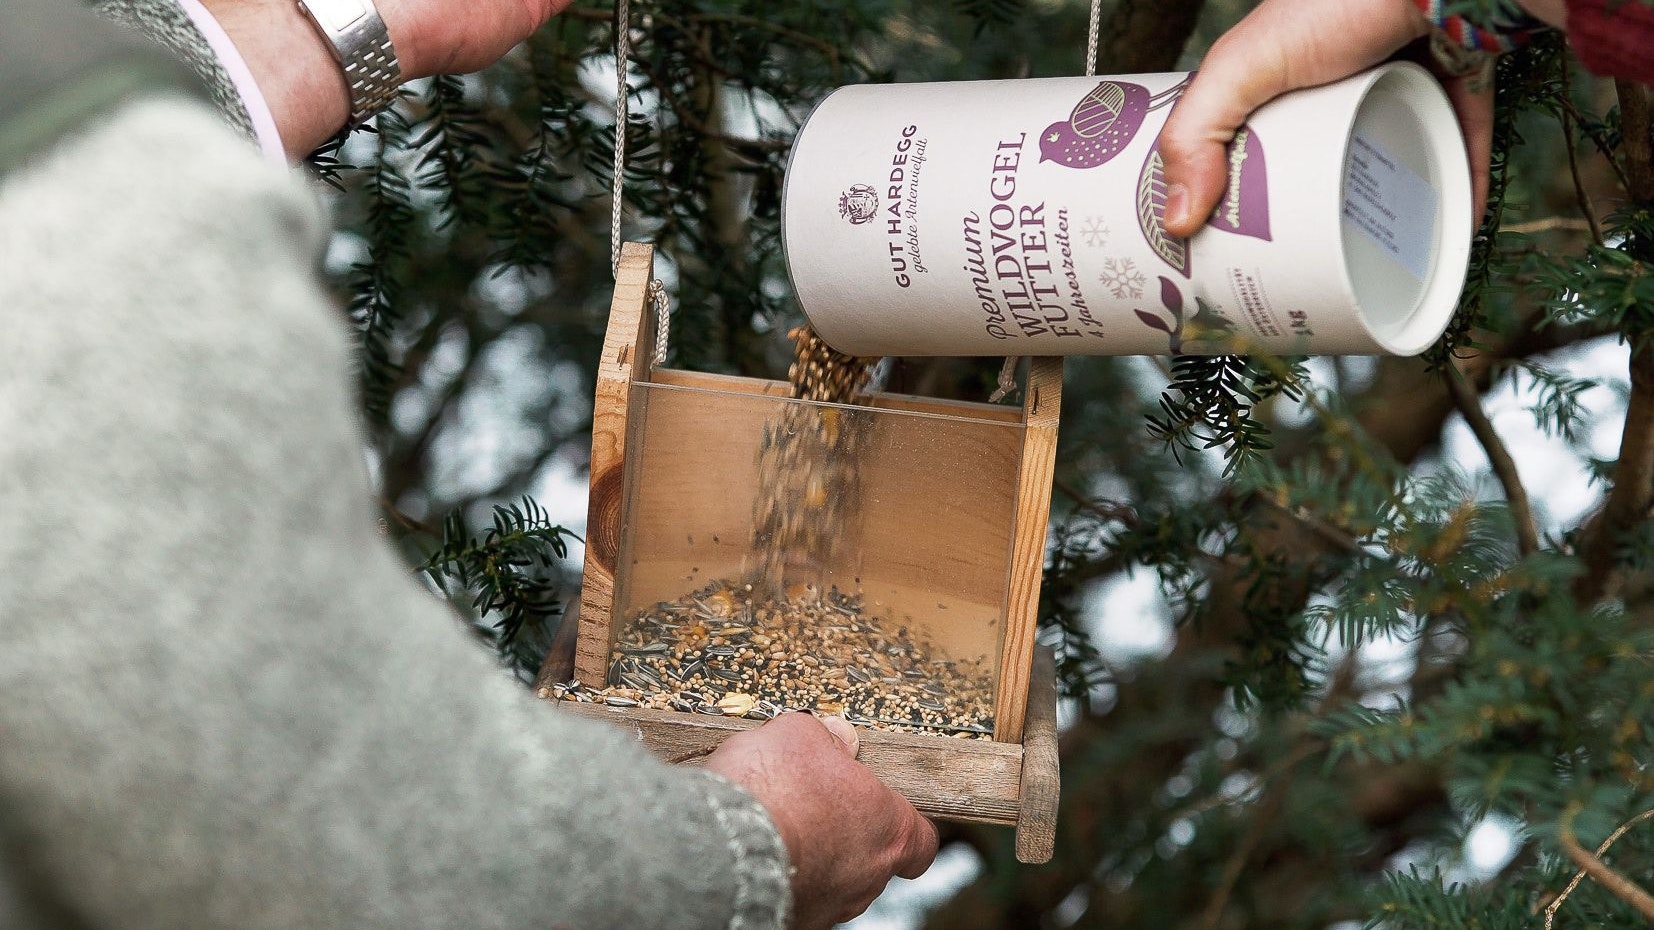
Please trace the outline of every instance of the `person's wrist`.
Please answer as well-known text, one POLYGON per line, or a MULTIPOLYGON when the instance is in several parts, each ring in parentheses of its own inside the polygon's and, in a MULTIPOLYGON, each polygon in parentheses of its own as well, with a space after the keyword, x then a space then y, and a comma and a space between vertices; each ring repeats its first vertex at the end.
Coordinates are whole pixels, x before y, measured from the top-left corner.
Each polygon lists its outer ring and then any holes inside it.
POLYGON ((1529 9, 1529 0, 1488 0, 1474 15, 1448 14, 1449 5, 1442 0, 1412 0, 1430 23, 1434 32, 1450 41, 1455 45, 1473 53, 1499 54, 1510 51, 1527 43, 1535 30, 1544 28, 1546 22, 1534 17, 1529 9))
POLYGON ((372 0, 297 0, 300 7, 332 50, 341 67, 350 92, 349 127, 356 128, 393 103, 401 91, 404 81, 399 61, 383 19, 372 0))
POLYGON ((735 784, 752 797, 767 814, 786 851, 791 866, 789 871, 794 877, 799 873, 798 864, 802 858, 804 836, 784 800, 775 796, 775 788, 763 778, 761 773, 743 762, 730 763, 730 756, 715 754, 708 758, 705 768, 735 784))
MULTIPOLYGON (((325 142, 346 125, 352 102, 345 74, 330 42, 293 0, 201 0, 236 45, 270 107, 289 157, 299 159, 325 142)), ((422 33, 407 0, 375 0, 400 64, 404 81, 435 73, 430 44, 422 33)))
POLYGON ((344 74, 328 43, 293 0, 261 0, 251 3, 228 0, 201 0, 235 44, 269 106, 290 159, 301 157, 313 150, 343 126, 349 114, 350 100, 344 74))
POLYGON ((432 63, 431 46, 408 0, 373 0, 386 27, 399 61, 404 80, 411 80, 440 72, 432 63))

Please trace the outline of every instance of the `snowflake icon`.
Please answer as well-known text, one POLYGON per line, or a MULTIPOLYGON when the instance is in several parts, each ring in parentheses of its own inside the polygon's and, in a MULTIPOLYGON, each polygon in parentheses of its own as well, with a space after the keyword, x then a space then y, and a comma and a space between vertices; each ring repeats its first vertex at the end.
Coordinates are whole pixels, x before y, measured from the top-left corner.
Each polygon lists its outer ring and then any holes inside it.
POLYGON ((1088 246, 1097 247, 1106 246, 1109 237, 1111 232, 1103 217, 1094 215, 1086 218, 1080 232, 1082 237, 1088 246))
POLYGON ((1098 277, 1100 281, 1116 299, 1138 299, 1142 297, 1145 280, 1143 273, 1137 269, 1131 258, 1109 258, 1104 261, 1104 273, 1098 277))

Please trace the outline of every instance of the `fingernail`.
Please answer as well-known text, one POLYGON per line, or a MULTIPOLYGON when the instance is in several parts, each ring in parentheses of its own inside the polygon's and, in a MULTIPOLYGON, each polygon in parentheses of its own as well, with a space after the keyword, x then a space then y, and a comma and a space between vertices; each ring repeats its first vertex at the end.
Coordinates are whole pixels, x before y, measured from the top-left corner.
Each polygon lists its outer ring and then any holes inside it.
POLYGON ((844 744, 849 750, 853 758, 859 753, 859 735, 854 726, 841 716, 828 716, 820 718, 824 727, 844 744))
POLYGON ((1189 205, 1189 192, 1185 185, 1178 183, 1170 186, 1168 190, 1164 218, 1165 224, 1169 227, 1180 227, 1186 225, 1188 221, 1189 205))

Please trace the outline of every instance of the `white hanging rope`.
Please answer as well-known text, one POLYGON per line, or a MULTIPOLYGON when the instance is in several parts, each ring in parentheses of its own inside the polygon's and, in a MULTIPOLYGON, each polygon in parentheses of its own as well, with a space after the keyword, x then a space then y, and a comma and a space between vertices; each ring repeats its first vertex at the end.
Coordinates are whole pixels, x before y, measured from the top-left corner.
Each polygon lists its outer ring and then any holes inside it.
POLYGON ((1017 387, 1015 376, 1022 357, 1016 356, 1005 356, 997 378, 996 388, 989 396, 989 403, 996 403, 1012 393, 1017 387))
MULTIPOLYGON (((629 0, 617 0, 615 26, 615 63, 617 74, 611 216, 611 267, 613 273, 618 274, 622 239, 622 220, 624 177, 629 119, 629 84, 628 80, 631 39, 631 21, 629 0)), ((670 302, 663 283, 657 278, 650 281, 647 292, 647 302, 656 312, 656 330, 653 362, 657 365, 664 362, 669 342, 670 320, 670 302)))
POLYGON ((670 319, 670 302, 665 290, 664 284, 659 278, 651 279, 648 291, 648 302, 655 310, 657 314, 653 363, 657 365, 665 363, 669 343, 670 319))
POLYGON ((1101 0, 1092 0, 1089 14, 1088 41, 1085 62, 1085 75, 1089 77, 1096 75, 1097 60, 1101 19, 1100 15, 1101 5, 1101 0))
POLYGON ((618 273, 621 246, 621 231, 626 142, 629 119, 629 86, 628 79, 630 48, 630 17, 629 0, 617 0, 615 26, 615 65, 617 73, 612 184, 611 229, 611 264, 613 272, 618 273))

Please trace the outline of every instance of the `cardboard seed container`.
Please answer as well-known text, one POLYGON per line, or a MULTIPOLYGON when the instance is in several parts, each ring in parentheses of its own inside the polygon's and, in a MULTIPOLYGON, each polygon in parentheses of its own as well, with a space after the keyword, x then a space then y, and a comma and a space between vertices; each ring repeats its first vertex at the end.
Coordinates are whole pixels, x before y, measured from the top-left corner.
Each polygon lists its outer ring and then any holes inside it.
POLYGON ((815 330, 838 350, 858 355, 1111 355, 1240 352, 1295 354, 1417 354, 1432 344, 1447 325, 1463 283, 1474 226, 1470 172, 1454 110, 1436 80, 1416 64, 1392 63, 1333 84, 1287 94, 1258 111, 1228 148, 1228 189, 1206 226, 1188 241, 1170 236, 1162 226, 1167 190, 1156 137, 1190 76, 1172 74, 844 87, 819 103, 798 136, 787 173, 782 217, 787 262, 798 299, 815 330))

